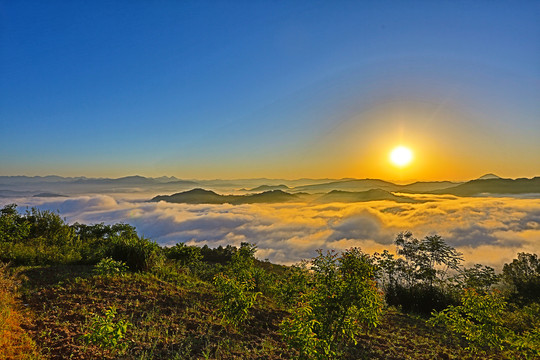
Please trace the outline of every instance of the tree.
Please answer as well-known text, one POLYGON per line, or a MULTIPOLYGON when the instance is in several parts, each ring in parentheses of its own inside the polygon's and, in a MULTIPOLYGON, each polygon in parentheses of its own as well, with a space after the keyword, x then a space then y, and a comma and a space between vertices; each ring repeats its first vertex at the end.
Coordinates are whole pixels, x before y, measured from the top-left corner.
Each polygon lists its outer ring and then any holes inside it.
POLYGON ((427 236, 421 240, 414 238, 411 232, 399 233, 395 241, 398 249, 397 252, 404 257, 407 262, 406 267, 406 272, 409 279, 415 279, 428 284, 432 287, 436 279, 444 279, 450 269, 455 270, 459 270, 459 264, 463 261, 462 254, 458 252, 452 247, 446 244, 440 235, 435 235, 427 236))
POLYGON ((0 243, 11 243, 11 244, 23 241, 28 237, 30 230, 30 224, 25 218, 18 214, 16 204, 9 204, 0 210, 0 243))
POLYGON ((452 247, 446 244, 442 238, 438 235, 427 236, 421 240, 414 238, 411 232, 402 232, 396 238, 395 243, 397 247, 397 257, 385 250, 382 254, 374 254, 374 262, 377 267, 377 276, 385 292, 386 301, 390 305, 401 306, 402 310, 416 312, 429 313, 434 309, 441 310, 456 301, 446 284, 446 278, 451 270, 457 271, 462 260, 462 254, 458 252, 452 247))
POLYGON ((523 303, 536 302, 540 302, 540 260, 536 254, 523 253, 519 253, 518 258, 513 260, 511 264, 505 264, 503 268, 503 278, 513 289, 512 300, 523 303))
POLYGON ((494 268, 489 266, 485 266, 480 264, 476 264, 470 268, 465 268, 459 272, 459 273, 455 278, 461 288, 471 288, 475 289, 480 292, 486 292, 494 285, 500 280, 500 276, 496 274, 494 268))

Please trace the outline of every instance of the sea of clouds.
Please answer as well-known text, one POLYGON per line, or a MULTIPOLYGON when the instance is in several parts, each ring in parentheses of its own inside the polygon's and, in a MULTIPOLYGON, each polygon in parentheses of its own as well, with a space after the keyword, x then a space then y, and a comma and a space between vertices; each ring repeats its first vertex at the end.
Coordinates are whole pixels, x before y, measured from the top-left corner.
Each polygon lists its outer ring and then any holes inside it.
POLYGON ((242 242, 255 243, 258 247, 257 257, 278 263, 289 264, 313 257, 318 249, 333 249, 340 250, 356 246, 368 253, 385 250, 395 251, 393 241, 398 233, 409 230, 418 238, 437 233, 464 254, 466 265, 480 263, 500 269, 503 264, 515 258, 518 252, 538 253, 540 248, 540 201, 536 198, 485 197, 465 198, 450 196, 414 195, 426 203, 402 204, 389 201, 378 201, 359 203, 306 204, 302 203, 232 205, 198 205, 145 202, 148 197, 136 199, 113 195, 88 195, 66 198, 26 198, 0 199, 0 204, 17 203, 21 211, 27 206, 56 211, 70 223, 78 222, 87 224, 124 222, 136 227, 139 234, 151 239, 162 245, 173 245, 179 241, 191 245, 225 246, 229 244, 238 246, 242 242))

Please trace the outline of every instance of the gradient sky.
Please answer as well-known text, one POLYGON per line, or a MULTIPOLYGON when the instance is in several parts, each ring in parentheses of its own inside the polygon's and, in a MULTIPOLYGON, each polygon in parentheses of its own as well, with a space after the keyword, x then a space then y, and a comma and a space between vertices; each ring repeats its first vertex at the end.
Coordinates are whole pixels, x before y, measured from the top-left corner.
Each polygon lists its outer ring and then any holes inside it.
POLYGON ((174 175, 181 178, 296 177, 374 177, 395 180, 453 180, 474 178, 490 171, 504 177, 540 176, 540 1, 96 1, 0 1, 0 175, 123 176, 137 174, 148 176, 174 175), (412 165, 400 170, 389 164, 387 157, 393 147, 402 144, 412 148, 416 157, 412 165))

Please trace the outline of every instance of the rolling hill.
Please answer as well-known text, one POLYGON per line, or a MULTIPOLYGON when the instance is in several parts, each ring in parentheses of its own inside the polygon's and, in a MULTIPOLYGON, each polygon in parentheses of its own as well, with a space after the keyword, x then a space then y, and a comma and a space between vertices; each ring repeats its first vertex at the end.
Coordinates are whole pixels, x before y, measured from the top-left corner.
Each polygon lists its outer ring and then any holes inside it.
POLYGON ((227 203, 235 205, 241 204, 262 203, 277 203, 294 201, 299 199, 298 195, 291 194, 278 190, 268 191, 256 194, 246 195, 221 195, 211 191, 198 188, 170 195, 158 195, 149 201, 154 202, 163 201, 173 203, 202 204, 223 204, 227 203))
POLYGON ((470 196, 486 194, 517 194, 540 193, 540 177, 535 177, 530 179, 525 178, 513 179, 494 178, 473 180, 456 186, 444 189, 433 191, 430 193, 437 194, 450 194, 458 196, 470 196))
POLYGON ((326 203, 331 202, 342 202, 346 203, 355 202, 363 202, 383 200, 388 200, 403 203, 418 203, 423 201, 416 200, 409 197, 395 195, 387 191, 379 189, 372 189, 361 192, 350 192, 338 190, 334 190, 322 196, 315 201, 318 202, 326 203))

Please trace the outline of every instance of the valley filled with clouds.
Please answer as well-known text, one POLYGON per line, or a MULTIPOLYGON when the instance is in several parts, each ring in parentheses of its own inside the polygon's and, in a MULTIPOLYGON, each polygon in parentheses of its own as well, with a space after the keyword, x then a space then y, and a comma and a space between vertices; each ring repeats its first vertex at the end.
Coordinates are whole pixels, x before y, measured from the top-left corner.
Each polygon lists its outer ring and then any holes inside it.
POLYGON ((124 222, 136 227, 139 234, 151 239, 162 245, 173 245, 178 242, 194 245, 216 247, 230 244, 238 246, 242 242, 255 243, 258 247, 257 258, 284 264, 291 264, 314 256, 316 249, 333 249, 340 250, 356 246, 369 253, 386 249, 394 251, 393 241, 398 233, 409 230, 418 238, 436 233, 464 254, 466 266, 478 263, 493 266, 500 270, 503 263, 511 261, 518 252, 537 252, 540 241, 540 202, 537 197, 458 197, 450 195, 406 194, 423 202, 402 204, 387 200, 349 203, 319 203, 301 202, 270 204, 179 204, 162 202, 147 202, 151 196, 146 194, 91 194, 66 197, 0 197, 0 205, 17 203, 21 212, 27 207, 35 207, 59 212, 70 223, 78 222, 87 224, 124 222))

